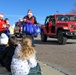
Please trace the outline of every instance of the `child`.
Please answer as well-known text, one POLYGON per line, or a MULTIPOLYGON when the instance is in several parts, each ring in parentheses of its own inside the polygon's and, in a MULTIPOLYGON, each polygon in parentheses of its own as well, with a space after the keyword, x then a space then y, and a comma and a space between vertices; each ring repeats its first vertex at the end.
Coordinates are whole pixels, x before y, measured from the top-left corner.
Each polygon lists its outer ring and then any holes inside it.
POLYGON ((5 66, 8 71, 11 71, 10 67, 13 54, 14 54, 15 47, 17 42, 17 38, 14 36, 10 36, 9 39, 8 45, 10 45, 6 47, 5 50, 5 51, 2 57, 1 61, 1 65, 5 66))
MULTIPOLYGON (((36 52, 32 47, 32 40, 29 36, 25 36, 27 37, 23 38, 22 43, 22 47, 19 43, 18 46, 16 48, 13 58, 11 64, 11 71, 12 75, 29 75, 31 68, 33 68, 37 66, 36 56, 36 52)), ((31 74, 30 73, 30 75, 31 75, 31 74)), ((34 75, 34 74, 33 73, 33 75, 34 75)), ((36 73, 36 75, 37 75, 37 74, 36 73)))

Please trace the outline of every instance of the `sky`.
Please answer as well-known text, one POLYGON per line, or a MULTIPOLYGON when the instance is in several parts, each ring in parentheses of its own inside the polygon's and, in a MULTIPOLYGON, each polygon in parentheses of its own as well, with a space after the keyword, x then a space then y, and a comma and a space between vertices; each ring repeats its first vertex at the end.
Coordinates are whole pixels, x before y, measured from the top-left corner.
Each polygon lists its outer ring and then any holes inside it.
POLYGON ((43 24, 45 20, 46 16, 53 14, 58 14, 56 13, 63 14, 72 13, 76 13, 76 0, 0 0, 0 13, 3 13, 4 15, 4 19, 7 18, 9 18, 10 25, 13 25, 15 22, 19 20, 19 18, 23 18, 26 14, 27 16, 27 10, 30 9, 32 10, 33 14, 36 18, 39 23, 43 24))

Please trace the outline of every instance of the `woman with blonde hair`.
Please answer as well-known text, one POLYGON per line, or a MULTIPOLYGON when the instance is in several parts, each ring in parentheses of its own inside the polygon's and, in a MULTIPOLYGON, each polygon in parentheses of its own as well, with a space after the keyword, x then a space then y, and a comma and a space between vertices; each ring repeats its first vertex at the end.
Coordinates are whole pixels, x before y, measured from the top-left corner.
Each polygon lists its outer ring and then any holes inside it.
MULTIPOLYGON (((25 36, 27 37, 23 38, 22 43, 22 45, 18 44, 18 46, 16 47, 14 55, 12 59, 11 66, 11 71, 12 75, 29 75, 30 71, 30 69, 36 67, 37 65, 36 56, 36 52, 32 46, 32 40, 29 36, 25 36)), ((31 75, 31 74, 30 73, 30 75, 31 75)))

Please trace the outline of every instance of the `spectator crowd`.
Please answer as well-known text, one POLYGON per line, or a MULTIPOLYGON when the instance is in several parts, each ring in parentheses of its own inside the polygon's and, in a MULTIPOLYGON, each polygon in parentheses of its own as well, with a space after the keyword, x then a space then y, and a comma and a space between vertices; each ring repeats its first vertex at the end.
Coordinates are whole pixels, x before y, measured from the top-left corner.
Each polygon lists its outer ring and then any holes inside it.
MULTIPOLYGON (((41 75, 41 69, 39 63, 37 62, 36 55, 36 50, 32 47, 35 47, 34 42, 34 35, 32 34, 26 34, 26 36, 22 38, 22 41, 18 41, 17 39, 18 38, 13 35, 10 35, 10 29, 9 31, 10 26, 9 19, 7 18, 3 19, 4 17, 4 15, 2 14, 0 14, 0 62, 1 66, 5 67, 7 70, 8 71, 12 74, 10 75, 41 75)), ((36 18, 33 14, 31 10, 28 10, 27 15, 23 17, 23 20, 18 20, 20 21, 15 23, 18 24, 19 24, 19 25, 23 23, 27 23, 26 22, 28 23, 37 24, 36 18)))

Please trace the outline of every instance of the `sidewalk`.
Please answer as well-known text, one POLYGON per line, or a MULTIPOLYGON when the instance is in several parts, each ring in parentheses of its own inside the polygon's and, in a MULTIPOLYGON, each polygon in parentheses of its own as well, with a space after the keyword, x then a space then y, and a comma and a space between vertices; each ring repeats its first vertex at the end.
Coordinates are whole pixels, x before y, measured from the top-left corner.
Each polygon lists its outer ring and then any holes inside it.
POLYGON ((41 67, 42 73, 42 75, 66 75, 64 74, 59 71, 58 71, 51 67, 46 65, 47 64, 44 64, 40 62, 39 62, 41 67))
MULTIPOLYGON (((39 62, 41 67, 42 73, 42 75, 66 75, 62 73, 46 65, 40 62, 39 62)), ((0 66, 0 75, 10 75, 9 71, 8 73, 7 70, 5 68, 0 66)))

